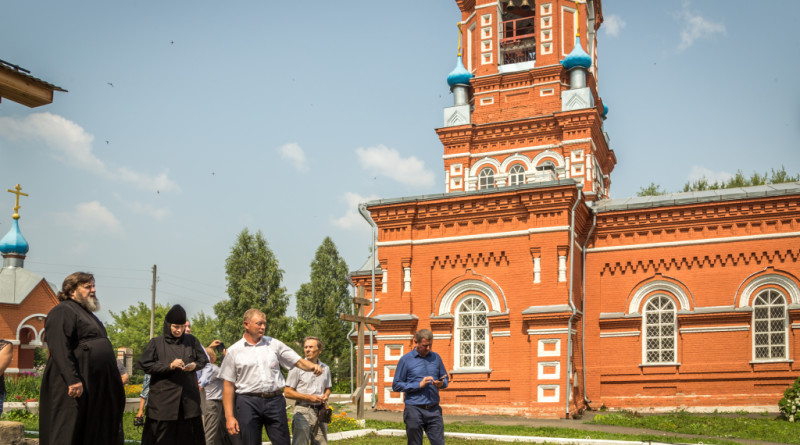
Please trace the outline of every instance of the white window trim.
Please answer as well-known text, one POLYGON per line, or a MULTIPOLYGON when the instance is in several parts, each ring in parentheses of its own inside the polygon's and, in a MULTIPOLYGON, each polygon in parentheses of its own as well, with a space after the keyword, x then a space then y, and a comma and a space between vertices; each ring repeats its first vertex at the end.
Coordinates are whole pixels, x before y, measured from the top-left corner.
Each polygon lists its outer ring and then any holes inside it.
POLYGON ((386 361, 393 360, 399 360, 404 354, 404 344, 385 344, 384 356, 386 361), (393 354, 392 351, 395 351, 399 349, 399 354, 397 355, 393 354))
MULTIPOLYGON (((789 360, 789 344, 790 338, 789 334, 788 307, 788 301, 787 296, 776 287, 771 287, 762 289, 753 295, 753 300, 752 304, 753 310, 751 320, 751 351, 752 363, 759 363, 782 362, 789 360), (784 357, 756 358, 756 340, 755 323, 756 309, 755 300, 762 294, 769 291, 775 292, 783 298, 784 316, 784 357)), ((769 334, 773 333, 770 329, 769 334)))
POLYGON ((538 362, 538 380, 552 380, 560 378, 560 362, 538 362), (544 372, 545 367, 555 367, 555 372, 550 374, 544 372))
POLYGON ((487 322, 483 341, 484 347, 484 364, 481 366, 476 366, 466 367, 460 366, 461 348, 461 338, 459 330, 460 324, 459 316, 460 314, 458 308, 466 299, 473 298, 480 300, 485 306, 487 315, 490 310, 491 305, 485 296, 473 293, 469 293, 459 300, 455 306, 455 312, 454 335, 455 339, 454 346, 454 365, 453 370, 457 372, 463 372, 467 371, 478 372, 484 372, 490 369, 490 356, 489 343, 490 333, 487 317, 487 322))
POLYGON ((561 355, 561 339, 538 339, 538 357, 556 357, 561 355), (544 349, 544 344, 552 344, 555 343, 555 349, 552 351, 548 351, 544 349))
POLYGON ((538 385, 537 392, 537 402, 544 403, 559 402, 560 398, 560 385, 543 384, 545 385, 538 385), (544 397, 544 390, 548 389, 555 389, 555 395, 551 397, 544 397))
POLYGON ((642 307, 642 365, 652 366, 669 365, 674 365, 678 364, 677 360, 678 354, 678 343, 677 308, 676 300, 670 295, 666 293, 658 293, 647 298, 642 307), (660 297, 665 297, 672 303, 673 321, 673 361, 669 362, 651 362, 647 360, 647 342, 648 338, 647 331, 647 314, 646 305, 652 300, 660 297))

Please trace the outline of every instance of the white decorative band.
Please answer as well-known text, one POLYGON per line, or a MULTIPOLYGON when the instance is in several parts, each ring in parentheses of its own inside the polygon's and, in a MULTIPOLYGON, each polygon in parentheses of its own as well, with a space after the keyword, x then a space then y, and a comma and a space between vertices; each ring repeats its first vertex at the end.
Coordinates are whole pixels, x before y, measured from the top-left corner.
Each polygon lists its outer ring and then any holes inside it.
POLYGON ((741 326, 706 327, 682 328, 678 329, 682 333, 698 333, 721 332, 727 332, 746 331, 750 331, 750 326, 746 325, 739 325, 741 326))
POLYGON ((413 245, 418 245, 461 241, 504 238, 518 236, 525 236, 530 234, 556 232, 569 230, 569 225, 564 226, 558 226, 539 228, 534 228, 523 230, 482 234, 447 237, 439 238, 415 240, 381 241, 375 244, 380 247, 404 245, 410 244, 413 245))
POLYGON ((682 246, 717 243, 743 241, 796 237, 800 236, 800 232, 790 232, 788 233, 768 234, 758 235, 736 236, 721 238, 710 238, 694 240, 680 241, 671 241, 659 243, 650 243, 634 245, 616 246, 588 248, 586 253, 597 252, 603 252, 625 250, 644 249, 656 247, 663 247, 682 246))
POLYGON ((434 334, 433 336, 434 340, 440 339, 443 340, 448 340, 452 338, 452 334, 434 334))
MULTIPOLYGON (((568 330, 565 328, 561 329, 528 329, 527 332, 528 335, 541 335, 562 334, 568 334, 568 330)), ((572 335, 576 335, 576 331, 577 330, 573 329, 569 331, 572 335)))
POLYGON ((413 339, 413 335, 408 334, 410 335, 376 335, 375 338, 380 341, 381 340, 409 340, 413 339))
POLYGON ((546 144, 546 145, 522 147, 511 149, 490 152, 472 153, 467 152, 451 154, 442 156, 443 159, 455 158, 469 156, 473 158, 481 158, 489 156, 493 156, 518 153, 536 150, 543 150, 559 148, 561 144, 546 144))
POLYGON ((641 331, 628 331, 610 332, 606 332, 600 333, 600 338, 621 337, 632 337, 641 335, 641 331))
POLYGON ((492 337, 510 337, 510 331, 493 331, 491 334, 492 337))
POLYGON ((796 329, 800 328, 800 323, 792 323, 791 326, 792 329, 796 329))
POLYGON ((580 138, 582 139, 566 140, 562 141, 561 144, 564 145, 576 144, 579 143, 592 142, 592 138, 580 138))

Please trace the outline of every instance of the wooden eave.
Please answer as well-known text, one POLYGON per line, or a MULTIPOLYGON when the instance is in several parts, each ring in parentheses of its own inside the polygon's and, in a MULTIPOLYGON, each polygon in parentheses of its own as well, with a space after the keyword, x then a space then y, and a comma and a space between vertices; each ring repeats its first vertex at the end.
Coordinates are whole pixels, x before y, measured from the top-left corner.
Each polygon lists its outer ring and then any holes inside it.
POLYGON ((0 98, 6 98, 13 101, 32 108, 52 103, 54 94, 54 91, 67 92, 65 89, 36 78, 16 69, 0 63, 0 98))

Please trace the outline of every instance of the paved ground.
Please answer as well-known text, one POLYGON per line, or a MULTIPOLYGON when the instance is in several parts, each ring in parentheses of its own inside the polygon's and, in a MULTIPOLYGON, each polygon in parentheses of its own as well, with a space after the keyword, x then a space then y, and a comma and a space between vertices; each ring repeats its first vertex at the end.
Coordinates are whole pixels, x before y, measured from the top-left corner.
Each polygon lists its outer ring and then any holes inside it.
MULTIPOLYGON (((585 412, 581 419, 572 420, 562 419, 534 419, 519 417, 486 415, 482 416, 448 415, 444 416, 445 423, 466 423, 479 422, 494 425, 522 425, 534 427, 545 427, 566 428, 589 431, 598 431, 625 434, 650 434, 658 436, 667 435, 662 431, 608 425, 598 425, 587 423, 601 412, 592 411, 585 412)), ((366 419, 398 422, 403 423, 402 411, 385 411, 371 410, 368 404, 365 413, 366 419)), ((781 445, 773 442, 741 439, 728 439, 742 444, 753 445, 781 445)), ((673 433, 668 435, 680 437, 708 439, 715 437, 673 433)), ((355 406, 347 404, 345 409, 348 413, 355 412, 355 406)))

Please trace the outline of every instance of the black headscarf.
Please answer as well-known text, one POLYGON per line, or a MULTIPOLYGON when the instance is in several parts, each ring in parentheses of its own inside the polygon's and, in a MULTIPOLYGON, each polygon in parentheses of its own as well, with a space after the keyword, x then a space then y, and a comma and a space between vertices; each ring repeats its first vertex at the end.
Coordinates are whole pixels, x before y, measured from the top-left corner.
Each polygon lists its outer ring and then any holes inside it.
POLYGON ((171 330, 171 325, 174 324, 182 325, 186 323, 186 311, 179 305, 174 305, 165 316, 163 328, 163 334, 164 338, 167 343, 180 343, 183 338, 183 334, 179 337, 173 337, 171 330))

